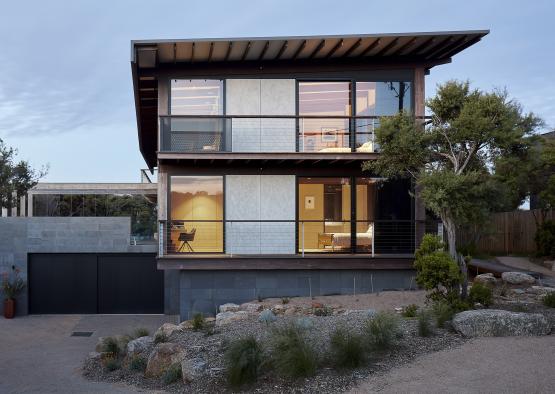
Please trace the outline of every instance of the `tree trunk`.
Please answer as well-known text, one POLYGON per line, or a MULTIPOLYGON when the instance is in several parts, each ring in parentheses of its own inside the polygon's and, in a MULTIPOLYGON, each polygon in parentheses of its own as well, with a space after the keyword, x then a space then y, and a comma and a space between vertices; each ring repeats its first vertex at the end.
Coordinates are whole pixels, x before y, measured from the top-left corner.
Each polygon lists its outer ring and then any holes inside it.
POLYGON ((467 297, 468 279, 468 275, 466 262, 464 256, 458 254, 456 248, 456 227, 452 219, 446 215, 442 215, 441 219, 445 228, 447 233, 449 254, 456 261, 458 265, 463 278, 462 281, 461 298, 465 299, 467 297))

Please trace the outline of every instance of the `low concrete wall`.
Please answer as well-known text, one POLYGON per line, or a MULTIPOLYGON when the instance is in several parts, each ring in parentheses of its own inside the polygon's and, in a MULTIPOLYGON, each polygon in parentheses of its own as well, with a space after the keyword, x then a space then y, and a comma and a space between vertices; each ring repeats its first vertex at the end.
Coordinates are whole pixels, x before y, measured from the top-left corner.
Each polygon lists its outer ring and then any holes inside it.
POLYGON ((181 320, 190 319, 194 313, 201 312, 214 315, 219 305, 229 302, 239 303, 256 300, 259 296, 263 298, 276 297, 315 296, 337 294, 367 293, 395 289, 407 289, 416 287, 414 280, 415 272, 411 270, 323 270, 316 271, 306 270, 294 271, 273 270, 269 271, 180 271, 180 314, 181 320))
MULTIPOLYGON (((9 217, 0 219, 0 273, 10 271, 14 266, 20 269, 22 278, 26 281, 28 264, 27 253, 127 253, 134 252, 139 253, 156 252, 156 245, 130 245, 130 235, 131 225, 129 217, 9 217)), ((17 315, 27 314, 28 309, 27 288, 17 301, 17 315)), ((3 313, 3 302, 0 302, 0 313, 3 313)), ((0 299, 3 300, 3 294, 0 293, 0 299)))

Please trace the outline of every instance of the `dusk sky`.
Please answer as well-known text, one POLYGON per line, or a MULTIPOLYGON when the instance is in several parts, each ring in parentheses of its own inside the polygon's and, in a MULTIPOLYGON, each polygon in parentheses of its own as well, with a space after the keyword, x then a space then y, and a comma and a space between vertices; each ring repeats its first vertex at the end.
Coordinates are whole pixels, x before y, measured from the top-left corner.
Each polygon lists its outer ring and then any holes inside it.
POLYGON ((139 182, 139 169, 146 166, 139 152, 130 67, 130 39, 147 39, 313 35, 380 33, 483 29, 492 30, 480 43, 455 56, 452 63, 433 68, 427 80, 426 95, 433 96, 437 84, 450 79, 469 79, 473 86, 484 90, 507 88, 511 97, 521 102, 526 111, 532 111, 544 119, 547 125, 545 131, 555 128, 554 64, 555 60, 553 25, 555 14, 555 1, 547 0, 522 2, 510 0, 420 1, 351 1, 347 0, 241 1, 217 0, 199 1, 79 1, 3 1, 0 13, 0 138, 20 151, 20 158, 30 160, 34 166, 51 165, 46 182, 139 182))

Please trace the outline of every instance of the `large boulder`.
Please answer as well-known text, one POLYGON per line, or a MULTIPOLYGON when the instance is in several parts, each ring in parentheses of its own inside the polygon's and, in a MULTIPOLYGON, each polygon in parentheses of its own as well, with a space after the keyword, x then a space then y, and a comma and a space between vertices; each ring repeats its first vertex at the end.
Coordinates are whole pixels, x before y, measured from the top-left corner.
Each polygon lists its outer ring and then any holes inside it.
POLYGON ((526 291, 529 293, 533 294, 537 294, 541 295, 548 294, 552 292, 555 292, 555 288, 551 287, 539 286, 531 286, 533 287, 527 289, 526 291))
POLYGON ((483 273, 485 274, 480 274, 475 277, 474 279, 474 283, 479 283, 490 286, 495 286, 498 280, 494 277, 493 273, 483 273))
POLYGON ((183 330, 177 325, 170 323, 165 323, 155 332, 154 337, 161 335, 165 335, 168 339, 174 332, 178 332, 183 330))
POLYGON ((180 364, 186 357, 186 351, 181 345, 176 343, 167 342, 165 343, 161 343, 156 346, 148 358, 147 365, 145 372, 145 376, 151 378, 160 376, 171 366, 178 363, 180 364))
POLYGON ((263 305, 262 304, 252 303, 243 303, 242 305, 241 303, 240 309, 246 311, 250 313, 254 313, 258 312, 262 309, 263 305))
POLYGON ((245 311, 238 311, 236 312, 226 312, 218 313, 216 316, 216 320, 215 322, 216 326, 220 326, 232 323, 233 322, 243 320, 248 318, 249 317, 249 313, 245 311))
POLYGON ((550 333, 551 327, 547 319, 542 314, 518 313, 501 310, 471 310, 459 313, 455 315, 452 321, 452 325, 455 330, 464 336, 469 337, 486 337, 517 336, 546 335, 550 333))
POLYGON ((154 345, 154 341, 152 337, 148 336, 144 336, 133 340, 127 343, 127 356, 142 355, 147 354, 154 345))
POLYGON ((510 284, 521 285, 531 285, 535 283, 535 278, 528 274, 520 272, 503 272, 502 275, 502 280, 510 284))
POLYGON ((232 303, 227 303, 219 306, 219 311, 223 313, 224 312, 236 312, 240 310, 240 306, 236 304, 232 303))
POLYGON ((206 367, 206 363, 200 359, 190 359, 184 358, 181 362, 182 380, 183 378, 184 383, 189 383, 195 380, 201 376, 206 367))

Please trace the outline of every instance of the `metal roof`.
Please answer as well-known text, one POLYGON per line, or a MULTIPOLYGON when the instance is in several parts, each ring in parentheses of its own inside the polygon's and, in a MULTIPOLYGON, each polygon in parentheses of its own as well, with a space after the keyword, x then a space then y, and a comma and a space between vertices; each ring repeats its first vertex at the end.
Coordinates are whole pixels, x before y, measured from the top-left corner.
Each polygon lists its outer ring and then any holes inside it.
POLYGON ((190 62, 222 62, 318 59, 336 59, 382 57, 410 57, 426 60, 435 60, 448 58, 474 44, 490 32, 488 30, 461 31, 349 35, 298 36, 284 37, 220 38, 143 40, 132 41, 132 62, 138 62, 139 67, 153 67, 157 63, 190 62))

